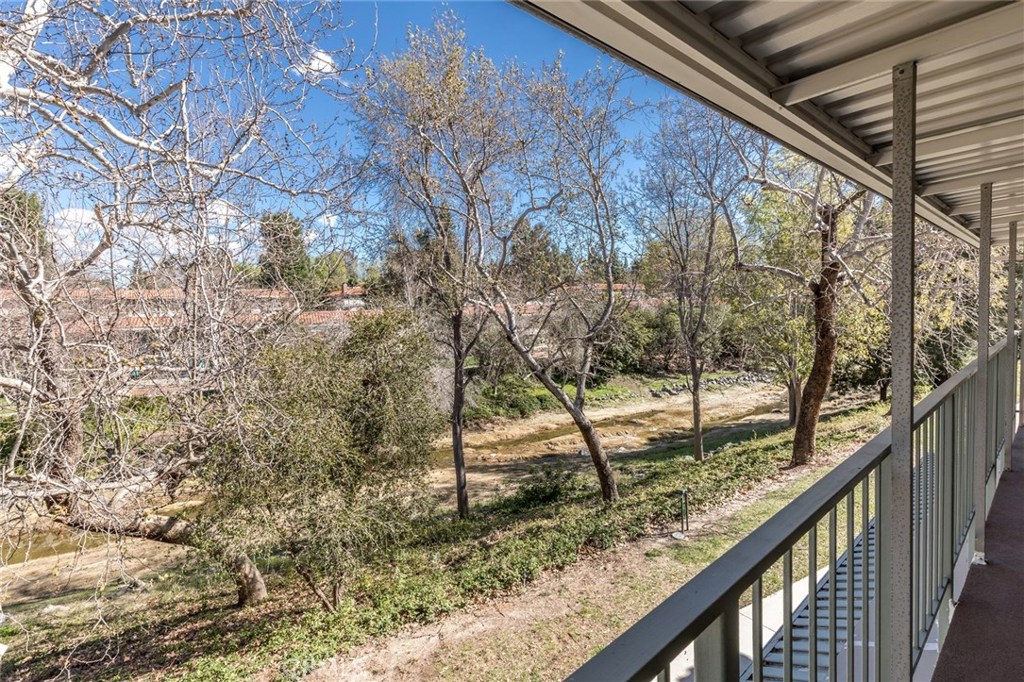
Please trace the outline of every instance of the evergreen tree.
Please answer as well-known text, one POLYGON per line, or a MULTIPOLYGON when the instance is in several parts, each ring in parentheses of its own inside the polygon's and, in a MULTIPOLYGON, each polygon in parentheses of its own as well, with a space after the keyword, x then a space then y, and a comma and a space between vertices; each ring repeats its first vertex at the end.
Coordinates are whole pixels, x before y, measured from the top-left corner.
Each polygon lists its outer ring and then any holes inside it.
POLYGON ((259 228, 264 250, 259 262, 260 271, 259 282, 266 286, 281 286, 289 288, 301 299, 306 300, 311 294, 312 272, 312 263, 303 240, 303 227, 298 218, 289 212, 268 212, 261 217, 259 228))

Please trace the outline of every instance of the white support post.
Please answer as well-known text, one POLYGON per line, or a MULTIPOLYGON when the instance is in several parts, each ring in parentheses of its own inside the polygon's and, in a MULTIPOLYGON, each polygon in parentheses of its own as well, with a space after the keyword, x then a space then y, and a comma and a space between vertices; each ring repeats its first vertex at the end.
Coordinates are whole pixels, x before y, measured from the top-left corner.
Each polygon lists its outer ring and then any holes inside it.
POLYGON ((1006 450, 1004 459, 1006 471, 1012 471, 1012 445, 1016 430, 1015 394, 1016 378, 1013 373, 1017 365, 1015 358, 1015 344, 1017 297, 1016 267, 1017 251, 1017 221, 1011 221, 1009 225, 1009 240, 1007 264, 1008 283, 1007 288, 1007 346, 1011 349, 1007 352, 1010 362, 1009 376, 1005 378, 1006 384, 1006 414, 1005 418, 1006 450))
POLYGON ((878 587, 876 598, 881 600, 880 616, 875 640, 879 657, 879 673, 883 679, 910 680, 912 676, 912 589, 913 549, 911 532, 914 371, 915 213, 916 86, 917 66, 910 62, 893 67, 893 126, 892 209, 893 213, 891 333, 892 399, 891 419, 892 447, 891 455, 883 461, 879 473, 877 577, 878 587))
POLYGON ((723 612, 694 642, 694 676, 697 682, 714 682, 720 680, 737 680, 741 672, 739 665, 739 603, 734 599, 727 604, 723 612))
POLYGON ((990 342, 990 323, 992 228, 992 183, 983 183, 981 187, 981 216, 979 252, 978 353, 975 389, 974 468, 973 496, 974 508, 974 564, 985 565, 985 526, 987 506, 986 494, 989 451, 988 405, 989 383, 988 361, 990 342))

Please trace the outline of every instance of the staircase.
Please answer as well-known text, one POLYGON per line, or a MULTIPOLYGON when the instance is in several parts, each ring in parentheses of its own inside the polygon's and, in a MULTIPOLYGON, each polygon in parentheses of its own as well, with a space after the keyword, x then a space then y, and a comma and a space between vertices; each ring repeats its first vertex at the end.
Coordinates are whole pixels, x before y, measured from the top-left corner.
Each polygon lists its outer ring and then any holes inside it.
MULTIPOLYGON (((855 627, 862 620, 863 598, 863 564, 865 557, 865 540, 862 532, 854 540, 852 567, 848 551, 837 558, 836 575, 836 651, 844 651, 849 642, 847 613, 852 604, 849 598, 847 577, 852 568, 853 587, 853 623, 855 627)), ((792 682, 810 682, 810 652, 811 648, 810 623, 810 596, 795 609, 792 624, 792 682)), ((829 640, 829 606, 831 571, 817 583, 815 592, 817 677, 818 681, 830 679, 829 640)), ((763 651, 762 679, 766 681, 784 680, 784 629, 780 629, 768 642, 763 651)), ((868 526, 866 548, 868 571, 868 602, 874 595, 875 522, 873 518, 868 526)), ((741 676, 742 682, 753 682, 754 672, 752 664, 741 676)))

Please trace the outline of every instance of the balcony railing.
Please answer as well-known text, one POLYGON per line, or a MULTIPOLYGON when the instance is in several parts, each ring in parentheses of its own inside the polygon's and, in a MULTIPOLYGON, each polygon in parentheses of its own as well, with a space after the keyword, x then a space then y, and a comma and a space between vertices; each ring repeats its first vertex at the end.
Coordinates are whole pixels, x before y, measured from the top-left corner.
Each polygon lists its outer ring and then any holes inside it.
MULTIPOLYGON (((887 514, 874 511, 887 502, 891 445, 890 429, 886 429, 677 591, 568 678, 574 681, 630 680, 667 682, 675 674, 690 672, 672 663, 693 643, 693 664, 696 680, 883 680, 884 643, 873 642, 889 611, 873 596, 890 558, 877 555, 875 538, 887 514), (765 640, 767 593, 781 591, 781 622, 775 636, 765 640), (740 654, 740 607, 749 615, 751 661, 740 654), (808 597, 794 608, 794 588, 806 583, 808 597)), ((911 620, 913 666, 915 670, 938 618, 952 596, 955 566, 970 538, 974 512, 975 361, 915 406, 913 428, 911 620)), ((993 486, 999 456, 1012 442, 1005 419, 1016 376, 1016 345, 1004 341, 990 350, 986 440, 988 486, 993 486)))

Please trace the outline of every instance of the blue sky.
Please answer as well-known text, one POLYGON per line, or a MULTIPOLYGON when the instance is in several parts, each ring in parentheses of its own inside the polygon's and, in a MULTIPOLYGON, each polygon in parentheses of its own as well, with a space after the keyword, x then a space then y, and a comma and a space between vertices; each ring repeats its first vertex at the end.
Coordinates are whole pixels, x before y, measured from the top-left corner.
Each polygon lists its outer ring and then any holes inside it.
MULTIPOLYGON (((407 28, 411 25, 428 27, 439 14, 450 8, 463 20, 468 45, 472 48, 482 47, 487 55, 497 63, 514 60, 525 66, 536 66, 551 62, 561 53, 564 66, 569 74, 578 77, 598 62, 610 63, 614 60, 595 48, 519 8, 499 0, 464 0, 452 2, 442 2, 411 0, 348 0, 341 5, 343 18, 352 24, 345 37, 355 41, 356 52, 364 54, 373 45, 373 55, 391 55, 405 49, 407 28), (376 43, 374 32, 376 18, 376 43)), ((629 84, 629 94, 635 101, 656 100, 668 95, 683 97, 657 81, 638 74, 629 84)), ((628 137, 637 134, 636 128, 623 131, 628 137)), ((332 45, 327 48, 337 48, 341 45, 332 45)))
MULTIPOLYGON (((468 46, 472 49, 482 47, 486 55, 496 63, 514 60, 528 68, 551 62, 561 55, 563 66, 571 77, 578 77, 600 61, 607 64, 615 60, 589 44, 506 2, 494 0, 466 0, 451 2, 403 0, 346 0, 341 6, 341 18, 351 25, 345 30, 344 37, 355 42, 355 54, 364 55, 372 48, 369 60, 402 52, 406 47, 406 37, 409 26, 429 27, 441 13, 451 9, 463 22, 468 46)), ((685 96, 639 73, 627 85, 627 93, 635 102, 654 101, 667 96, 685 96)), ((313 96, 319 105, 310 108, 310 116, 321 117, 325 123, 339 116, 344 119, 348 113, 343 104, 326 97, 313 96)), ((644 133, 644 121, 635 120, 620 131, 628 138, 635 138, 644 133)), ((621 170, 628 172, 636 168, 637 162, 627 154, 621 170)), ((321 46, 331 51, 342 48, 340 44, 321 46)))
MULTIPOLYGON (((429 26, 440 11, 450 8, 464 21, 468 43, 473 47, 482 46, 487 54, 497 62, 515 58, 523 64, 538 64, 552 61, 560 50, 564 53, 564 64, 571 73, 578 74, 593 66, 598 58, 607 59, 601 52, 543 21, 508 3, 495 0, 468 0, 446 3, 425 1, 395 0, 377 2, 349 0, 342 5, 343 15, 355 23, 348 35, 357 41, 357 49, 364 49, 372 42, 374 11, 378 18, 377 52, 388 54, 403 50, 407 25, 429 26)), ((637 85, 655 96, 667 91, 658 83, 644 79, 646 86, 637 85)), ((644 94, 637 91, 636 96, 640 99, 644 94)))
MULTIPOLYGON (((405 0, 345 0, 333 6, 348 26, 343 36, 335 34, 338 44, 324 44, 322 48, 331 51, 343 49, 342 39, 354 41, 355 53, 371 60, 383 55, 392 55, 405 49, 409 25, 428 27, 446 10, 453 10, 463 23, 468 45, 472 48, 482 47, 487 56, 498 63, 514 60, 529 69, 551 62, 561 55, 563 65, 570 76, 580 76, 599 61, 609 63, 614 60, 595 48, 506 2, 495 0, 463 0, 452 2, 405 0)), ((90 198, 79 196, 67 188, 55 189, 56 200, 50 208, 58 215, 59 229, 68 234, 68 241, 91 243, 92 237, 90 198)), ((335 129, 344 136, 353 132, 344 123, 351 116, 346 104, 323 94, 313 94, 302 118, 326 128, 336 121, 342 125, 335 129)), ((667 95, 682 97, 656 81, 639 75, 628 83, 628 93, 635 101, 656 100, 667 95)), ((636 121, 621 132, 629 139, 642 134, 642 123, 636 121)), ((303 213, 308 209, 312 219, 315 210, 298 202, 280 207, 303 213)), ((626 172, 635 167, 635 161, 627 158, 624 165, 626 172)))

